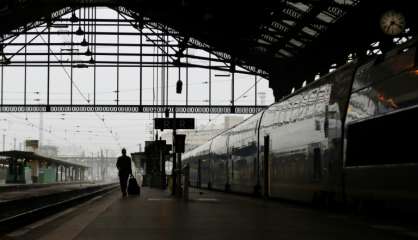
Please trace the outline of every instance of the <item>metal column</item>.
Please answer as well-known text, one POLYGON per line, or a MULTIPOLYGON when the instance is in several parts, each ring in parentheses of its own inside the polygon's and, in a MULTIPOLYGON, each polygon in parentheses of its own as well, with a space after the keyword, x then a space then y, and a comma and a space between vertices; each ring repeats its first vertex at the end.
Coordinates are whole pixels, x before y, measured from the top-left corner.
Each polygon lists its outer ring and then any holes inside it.
MULTIPOLYGON (((71 45, 70 49, 71 53, 70 58, 71 63, 70 70, 70 105, 74 104, 73 103, 73 53, 74 47, 73 49, 74 42, 74 38, 73 34, 74 30, 74 25, 72 21, 71 24, 71 45)), ((81 19, 81 14, 80 17, 81 19)), ((80 19, 79 21, 81 21, 80 19)))
POLYGON ((139 101, 139 105, 142 106, 142 89, 143 71, 142 65, 143 45, 143 41, 142 37, 143 29, 142 23, 141 21, 140 30, 140 89, 139 96, 140 100, 139 101))
POLYGON ((25 107, 27 103, 27 45, 26 47, 27 41, 27 34, 25 34, 25 48, 24 65, 24 103, 25 107))
POLYGON ((188 85, 189 75, 188 60, 188 49, 186 49, 186 107, 188 104, 188 89, 189 83, 188 85))
POLYGON ((209 105, 209 121, 210 121, 211 105, 211 92, 212 82, 211 63, 212 65, 211 60, 211 53, 209 53, 209 81, 208 79, 209 83, 209 97, 208 101, 209 105))
POLYGON ((234 102, 235 98, 234 94, 234 90, 235 74, 234 69, 232 70, 231 83, 231 104, 233 108, 235 104, 234 102))
MULTIPOLYGON (((94 70, 93 68, 94 74, 94 87, 93 100, 93 104, 96 105, 96 88, 97 68, 95 62, 94 63, 94 70)), ((95 43, 96 43, 97 37, 96 31, 97 29, 96 24, 94 24, 94 37, 93 35, 94 43, 95 43)), ((98 60, 97 59, 96 51, 97 49, 97 45, 95 44, 94 45, 92 50, 94 51, 94 61, 98 60)), ((93 15, 94 20, 96 20, 97 14, 97 7, 94 7, 94 17, 93 15)))
POLYGON ((119 61, 120 45, 119 47, 120 39, 120 34, 119 36, 120 30, 120 20, 119 22, 120 15, 118 11, 117 14, 117 33, 117 89, 116 91, 117 95, 116 102, 118 106, 119 104, 119 61))
POLYGON ((52 23, 50 18, 48 24, 47 22, 48 34, 48 40, 47 53, 48 51, 47 60, 47 107, 50 103, 50 51, 50 35, 51 37, 50 30, 50 26, 52 23))
POLYGON ((255 95, 255 106, 257 106, 257 75, 255 75, 254 78, 255 93, 254 97, 255 95))

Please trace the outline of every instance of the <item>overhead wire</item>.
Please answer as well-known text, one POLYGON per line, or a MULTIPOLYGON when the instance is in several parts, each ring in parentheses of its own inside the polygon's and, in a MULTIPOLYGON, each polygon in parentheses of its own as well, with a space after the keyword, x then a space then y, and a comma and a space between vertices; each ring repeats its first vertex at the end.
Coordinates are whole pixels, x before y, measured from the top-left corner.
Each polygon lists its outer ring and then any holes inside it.
MULTIPOLYGON (((154 71, 155 69, 153 68, 153 103, 155 106, 155 102, 156 100, 158 104, 158 86, 157 89, 157 99, 155 99, 155 95, 154 74, 155 74, 154 71)), ((108 127, 103 118, 99 118, 101 117, 96 113, 95 113, 98 118, 102 121, 106 129, 107 128, 109 130, 113 137, 112 129, 108 127)), ((252 89, 254 88, 255 84, 253 86, 248 89, 242 94, 235 99, 235 100, 239 100, 240 99, 252 89)), ((75 86, 80 95, 83 98, 88 102, 88 98, 86 98, 82 92, 74 82, 74 84, 75 86)), ((69 75, 64 66, 63 67, 65 74, 66 72, 67 77, 69 77, 69 75)), ((51 51, 56 59, 59 60, 58 58, 52 50, 51 48, 51 51)), ((158 69, 157 71, 157 85, 158 83, 158 69)), ((41 35, 42 40, 45 42, 45 40, 41 35)), ((155 61, 155 56, 153 56, 153 60, 155 61)), ((218 115, 217 117, 212 120, 214 120, 221 115, 218 115)), ((258 82, 263 79, 259 79, 257 82, 258 84, 258 82)), ((170 86, 166 86, 169 87, 174 87, 174 85, 170 86)), ((126 90, 129 91, 135 91, 133 90, 126 90)), ((154 54, 155 52, 155 46, 154 48, 154 54)), ((157 56, 157 61, 159 61, 159 60, 157 56)), ((85 8, 84 10, 84 15, 85 13, 85 8)), ((85 20, 84 22, 84 27, 85 25, 85 20)), ((39 33, 37 29, 35 30, 39 33)), ((116 140, 118 143, 120 142, 116 140)), ((81 13, 81 8, 80 11, 81 13)))
MULTIPOLYGON (((89 99, 83 94, 75 82, 72 80, 70 75, 62 64, 61 62, 60 64, 64 70, 67 76, 76 88, 79 93, 86 102, 89 103, 89 99)), ((118 144, 121 149, 122 147, 117 137, 113 134, 113 130, 111 128, 110 129, 106 123, 105 124, 104 118, 100 118, 100 117, 96 111, 95 114, 98 118, 100 120, 102 120, 102 122, 105 127, 109 132, 112 136, 117 144, 118 144)), ((53 56, 59 61, 59 59, 55 54, 53 50, 48 46, 49 49, 53 56)), ((40 35, 41 39, 46 43, 45 39, 40 35)), ((84 9, 84 17, 85 15, 85 7, 84 9)), ((84 29, 85 27, 85 20, 84 22, 84 29)), ((38 32, 37 28, 36 31, 38 32)), ((84 37, 85 39, 85 36, 84 37)))

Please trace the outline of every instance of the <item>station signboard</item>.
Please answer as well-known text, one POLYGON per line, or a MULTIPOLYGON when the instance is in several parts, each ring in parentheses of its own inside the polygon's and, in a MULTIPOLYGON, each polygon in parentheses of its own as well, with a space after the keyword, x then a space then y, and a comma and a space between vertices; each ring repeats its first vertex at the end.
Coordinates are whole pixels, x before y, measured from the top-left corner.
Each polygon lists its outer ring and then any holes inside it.
POLYGON ((193 118, 155 118, 154 121, 154 129, 159 129, 163 130, 168 129, 194 129, 195 127, 195 119, 193 118))
POLYGON ((33 151, 33 152, 37 150, 39 147, 39 140, 26 140, 25 143, 25 150, 28 151, 33 151))

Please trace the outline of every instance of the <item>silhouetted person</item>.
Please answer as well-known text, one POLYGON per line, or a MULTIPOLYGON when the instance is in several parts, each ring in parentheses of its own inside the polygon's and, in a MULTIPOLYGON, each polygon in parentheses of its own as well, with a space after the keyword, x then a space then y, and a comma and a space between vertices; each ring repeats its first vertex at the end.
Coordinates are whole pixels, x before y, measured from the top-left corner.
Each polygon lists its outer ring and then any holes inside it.
POLYGON ((127 184, 129 176, 130 175, 132 175, 131 162, 131 158, 127 156, 126 155, 126 150, 124 147, 122 150, 122 156, 118 157, 117 161, 116 166, 119 171, 120 186, 121 188, 122 195, 124 198, 127 194, 126 189, 127 191, 127 184))

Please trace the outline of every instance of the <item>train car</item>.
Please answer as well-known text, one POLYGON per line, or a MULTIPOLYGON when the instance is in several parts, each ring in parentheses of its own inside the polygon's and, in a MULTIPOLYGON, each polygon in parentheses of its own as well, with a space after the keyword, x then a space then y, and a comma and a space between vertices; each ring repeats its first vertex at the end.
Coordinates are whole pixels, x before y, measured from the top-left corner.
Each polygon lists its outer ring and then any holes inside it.
POLYGON ((185 155, 184 161, 191 163, 196 179, 203 178, 204 172, 210 177, 204 177, 209 187, 222 190, 263 195, 268 197, 288 199, 307 202, 316 201, 354 201, 367 199, 391 202, 395 200, 418 200, 418 192, 413 183, 418 181, 418 158, 415 157, 414 138, 417 132, 418 106, 418 76, 416 50, 416 38, 382 55, 373 57, 367 61, 353 61, 324 76, 230 129, 213 138, 201 149, 197 149, 185 155), (208 161, 208 165, 196 164, 197 159, 208 161))
POLYGON ((387 53, 384 59, 375 58, 360 67, 354 79, 353 86, 350 96, 345 125, 347 132, 344 137, 345 141, 344 167, 345 193, 353 200, 367 199, 372 201, 387 200, 387 202, 398 202, 399 200, 411 202, 418 200, 418 191, 415 183, 418 182, 418 161, 415 138, 418 132, 418 76, 416 46, 416 41, 387 53))
POLYGON ((226 132, 217 136, 211 141, 210 156, 209 161, 210 159, 210 180, 209 184, 210 188, 229 191, 230 189, 228 169, 229 155, 227 145, 228 147, 228 133, 226 132))
POLYGON ((187 162, 190 166, 190 185, 196 187, 200 187, 211 188, 210 183, 210 165, 209 154, 211 143, 212 142, 208 142, 188 152, 183 155, 183 159, 187 159, 187 162))
POLYGON ((228 139, 227 151, 229 155, 227 166, 228 166, 227 176, 228 182, 228 189, 235 192, 252 193, 259 187, 259 183, 257 181, 258 176, 257 151, 258 153, 257 144, 258 140, 257 131, 260 119, 262 114, 260 113, 248 118, 242 123, 231 129, 228 133, 228 139))

